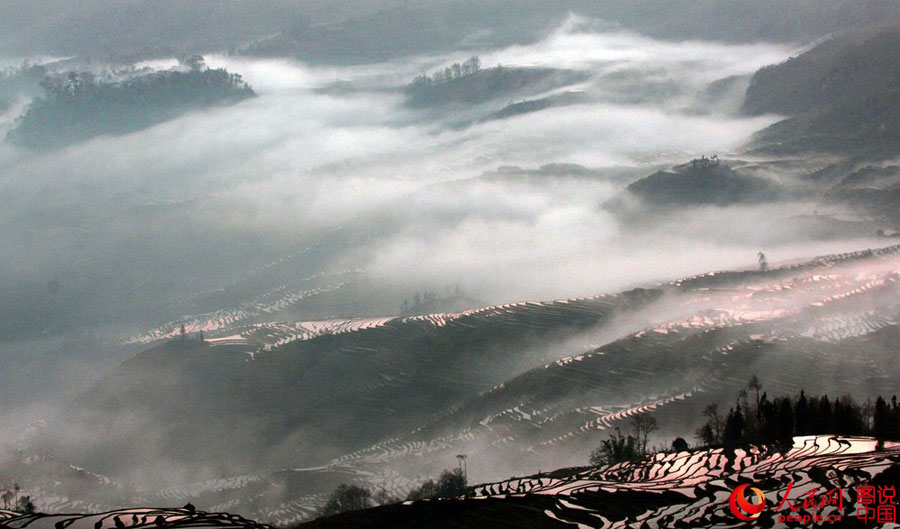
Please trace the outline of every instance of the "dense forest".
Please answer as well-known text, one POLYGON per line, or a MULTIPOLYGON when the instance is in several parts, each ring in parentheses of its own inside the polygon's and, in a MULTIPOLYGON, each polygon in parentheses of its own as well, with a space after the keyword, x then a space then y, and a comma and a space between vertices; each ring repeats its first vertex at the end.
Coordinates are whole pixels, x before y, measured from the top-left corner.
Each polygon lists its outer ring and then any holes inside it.
POLYGON ((253 96, 253 90, 240 76, 222 69, 205 68, 202 58, 195 57, 185 61, 185 68, 140 75, 117 81, 99 80, 88 72, 72 72, 44 77, 40 83, 45 95, 34 99, 31 105, 7 136, 11 142, 33 148, 56 147, 85 140, 103 134, 125 134, 171 119, 188 111, 218 103, 232 102, 253 96))

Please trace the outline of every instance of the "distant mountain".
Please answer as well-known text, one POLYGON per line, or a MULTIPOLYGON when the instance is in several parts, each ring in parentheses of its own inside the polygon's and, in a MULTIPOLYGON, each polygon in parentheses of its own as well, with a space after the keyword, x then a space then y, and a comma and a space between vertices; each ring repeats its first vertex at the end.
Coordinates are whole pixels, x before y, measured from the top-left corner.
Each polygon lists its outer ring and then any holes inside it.
POLYGON ((238 49, 250 55, 290 56, 317 63, 350 63, 375 62, 418 54, 506 46, 537 41, 572 12, 648 35, 675 40, 698 39, 737 42, 781 41, 805 42, 839 31, 872 26, 900 17, 900 5, 890 0, 851 2, 844 0, 675 0, 663 3, 652 0, 561 0, 553 2, 534 0, 328 0, 300 3, 288 0, 186 0, 178 1, 138 0, 107 1, 9 0, 0 4, 0 48, 13 53, 92 56, 103 60, 109 57, 157 57, 238 49))
POLYGON ((97 60, 158 58, 190 53, 203 53, 227 50, 296 26, 300 23, 327 24, 350 17, 357 17, 399 4, 403 0, 331 0, 298 4, 292 0, 184 0, 174 1, 142 0, 125 0, 114 2, 103 0, 8 0, 0 3, 0 48, 9 53, 27 56, 38 54, 91 57, 97 60))
POLYGON ((256 56, 290 56, 314 63, 371 63, 424 53, 436 53, 462 49, 475 49, 528 43, 537 40, 565 19, 567 11, 564 7, 534 0, 492 0, 487 2, 467 0, 429 1, 398 3, 370 13, 358 13, 332 23, 302 25, 284 29, 277 33, 260 37, 241 49, 239 53, 256 56))
POLYGON ((896 51, 900 46, 900 26, 893 26, 874 31, 868 31, 829 40, 807 52, 782 64, 763 68, 754 75, 747 91, 743 110, 751 114, 776 113, 792 116, 759 132, 754 139, 755 146, 766 151, 781 153, 809 151, 822 151, 863 156, 885 157, 900 153, 900 60, 896 51))

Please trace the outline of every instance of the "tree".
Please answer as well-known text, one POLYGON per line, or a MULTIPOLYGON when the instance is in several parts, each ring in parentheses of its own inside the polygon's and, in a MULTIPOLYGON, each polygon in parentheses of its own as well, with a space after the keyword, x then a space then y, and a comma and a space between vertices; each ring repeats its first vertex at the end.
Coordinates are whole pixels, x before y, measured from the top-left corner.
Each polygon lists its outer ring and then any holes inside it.
MULTIPOLYGON (((774 425, 778 424, 779 420, 777 403, 780 401, 776 398, 774 403, 769 401, 767 397, 767 393, 764 392, 761 396, 759 406, 760 426, 757 432, 757 439, 764 443, 770 443, 778 436, 774 430, 774 425)), ((793 426, 793 419, 791 423, 793 426)))
POLYGON ((874 412, 874 405, 869 397, 867 398, 861 409, 861 418, 863 422, 865 429, 873 429, 872 420, 874 412))
POLYGON ((205 60, 202 55, 190 55, 179 59, 179 62, 184 66, 195 72, 202 71, 206 69, 205 60))
POLYGON ((5 490, 0 497, 1 498, 4 504, 4 509, 8 510, 10 506, 10 502, 13 498, 13 492, 9 490, 5 490))
POLYGON ((747 388, 755 392, 755 398, 756 410, 755 414, 756 420, 756 428, 759 432, 760 424, 760 391, 762 386, 759 380, 755 374, 751 376, 747 388))
POLYGON ((706 444, 711 445, 719 445, 722 441, 722 431, 723 421, 718 411, 718 405, 715 403, 711 403, 705 407, 702 413, 707 419, 707 424, 709 428, 709 435, 707 440, 705 440, 706 444))
POLYGON ((795 424, 796 432, 800 435, 808 435, 810 432, 810 419, 809 421, 810 410, 808 401, 803 390, 801 390, 800 396, 794 409, 795 417, 795 424))
POLYGON ((376 505, 386 505, 398 503, 401 501, 400 498, 394 496, 389 493, 386 489, 382 487, 374 494, 373 499, 376 505))
POLYGON ((460 469, 444 470, 441 474, 437 486, 437 497, 456 497, 465 494, 467 485, 465 477, 460 469))
POLYGON ((727 447, 733 447, 738 445, 744 440, 745 428, 745 421, 739 405, 737 408, 731 408, 725 422, 725 426, 723 434, 723 444, 727 447))
POLYGON ((18 511, 24 514, 35 514, 35 507, 29 494, 18 499, 17 505, 18 507, 18 511))
POLYGON ((407 496, 407 500, 417 500, 444 497, 455 497, 460 496, 466 493, 467 482, 464 474, 461 468, 450 470, 443 470, 436 484, 435 480, 429 480, 425 482, 417 489, 413 489, 407 496))
POLYGON ((638 454, 636 438, 630 435, 624 437, 618 427, 613 435, 611 433, 609 439, 602 441, 600 446, 593 451, 590 456, 590 464, 597 466, 608 464, 613 464, 633 460, 637 458, 638 454))
POLYGON ((816 417, 816 433, 833 433, 833 417, 832 406, 827 395, 823 395, 819 401, 816 417))
POLYGON ((777 413, 776 437, 780 444, 790 446, 795 428, 793 407, 789 398, 781 398, 777 413))
POLYGON ((344 512, 364 509, 372 506, 371 498, 371 494, 368 489, 355 485, 350 485, 342 484, 333 491, 322 510, 322 515, 325 516, 344 512))
POLYGON ((477 56, 473 56, 464 62, 462 66, 464 75, 471 75, 477 73, 480 69, 480 58, 477 56))
POLYGON ((873 435, 879 439, 885 439, 888 433, 889 411, 888 406, 885 400, 880 395, 875 402, 873 420, 873 435))
POLYGON ((714 446, 719 444, 719 443, 715 435, 709 422, 706 422, 696 430, 695 435, 696 439, 704 446, 714 446))
POLYGON ((672 449, 677 452, 687 451, 689 448, 688 444, 685 439, 681 438, 682 437, 677 437, 672 443, 672 449))
POLYGON ((631 421, 635 433, 638 450, 640 455, 646 455, 647 451, 646 449, 648 442, 649 434, 658 429, 658 424, 656 418, 652 416, 644 414, 634 415, 631 421))
POLYGON ((437 486, 434 480, 428 480, 421 485, 418 489, 411 490, 407 496, 407 500, 419 500, 437 497, 437 486))

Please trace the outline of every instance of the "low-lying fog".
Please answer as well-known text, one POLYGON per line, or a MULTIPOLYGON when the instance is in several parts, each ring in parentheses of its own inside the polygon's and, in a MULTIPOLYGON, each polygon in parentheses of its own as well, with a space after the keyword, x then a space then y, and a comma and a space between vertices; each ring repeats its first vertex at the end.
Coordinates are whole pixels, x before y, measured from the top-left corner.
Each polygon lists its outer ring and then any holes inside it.
MULTIPOLYGON (((360 269, 368 280, 395 290, 397 297, 366 302, 384 314, 396 313, 401 299, 416 290, 462 285, 469 297, 489 303, 589 295, 716 269, 754 266, 757 251, 766 251, 772 261, 865 247, 867 241, 811 237, 802 227, 783 221, 823 207, 804 203, 691 210, 636 229, 600 207, 635 178, 704 154, 726 156, 778 116, 747 118, 735 114, 747 78, 734 80, 736 88, 710 100, 708 83, 731 76, 747 76, 764 65, 784 60, 797 50, 785 45, 727 45, 704 42, 664 42, 572 18, 540 43, 480 52, 482 65, 555 67, 588 71, 590 79, 558 91, 582 91, 591 102, 551 108, 501 120, 480 119, 521 98, 502 99, 476 108, 421 111, 407 106, 400 88, 415 76, 467 58, 471 52, 352 67, 312 67, 285 59, 260 60, 212 55, 206 64, 242 74, 259 96, 231 106, 199 111, 131 135, 99 138, 52 152, 31 152, 3 143, 0 147, 0 292, 3 299, 0 351, 15 358, 42 350, 79 350, 59 343, 64 335, 110 343, 193 311, 213 310, 244 302, 253 292, 211 303, 203 296, 235 284, 312 244, 324 249, 315 258, 296 260, 295 276, 360 269), (549 163, 579 164, 594 169, 621 168, 593 176, 494 172, 503 165, 534 169, 549 163)), ((2 383, 38 372, 20 367, 4 371, 2 383)), ((150 67, 169 68, 175 61, 151 61, 150 67)), ((85 367, 75 373, 89 378, 98 370, 85 367)))

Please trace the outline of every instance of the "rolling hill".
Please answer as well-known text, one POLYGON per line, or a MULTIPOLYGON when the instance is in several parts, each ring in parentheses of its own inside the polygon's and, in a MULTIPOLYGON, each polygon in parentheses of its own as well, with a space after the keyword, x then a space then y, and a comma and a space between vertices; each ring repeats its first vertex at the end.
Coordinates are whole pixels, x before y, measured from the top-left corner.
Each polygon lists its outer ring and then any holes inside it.
POLYGON ((807 52, 784 63, 763 68, 754 75, 746 93, 743 110, 752 115, 769 113, 792 116, 757 133, 753 144, 766 151, 781 153, 821 151, 878 157, 892 156, 898 153, 900 106, 897 102, 900 88, 900 62, 895 51, 900 43, 900 26, 888 26, 880 29, 857 32, 827 40, 807 52))

